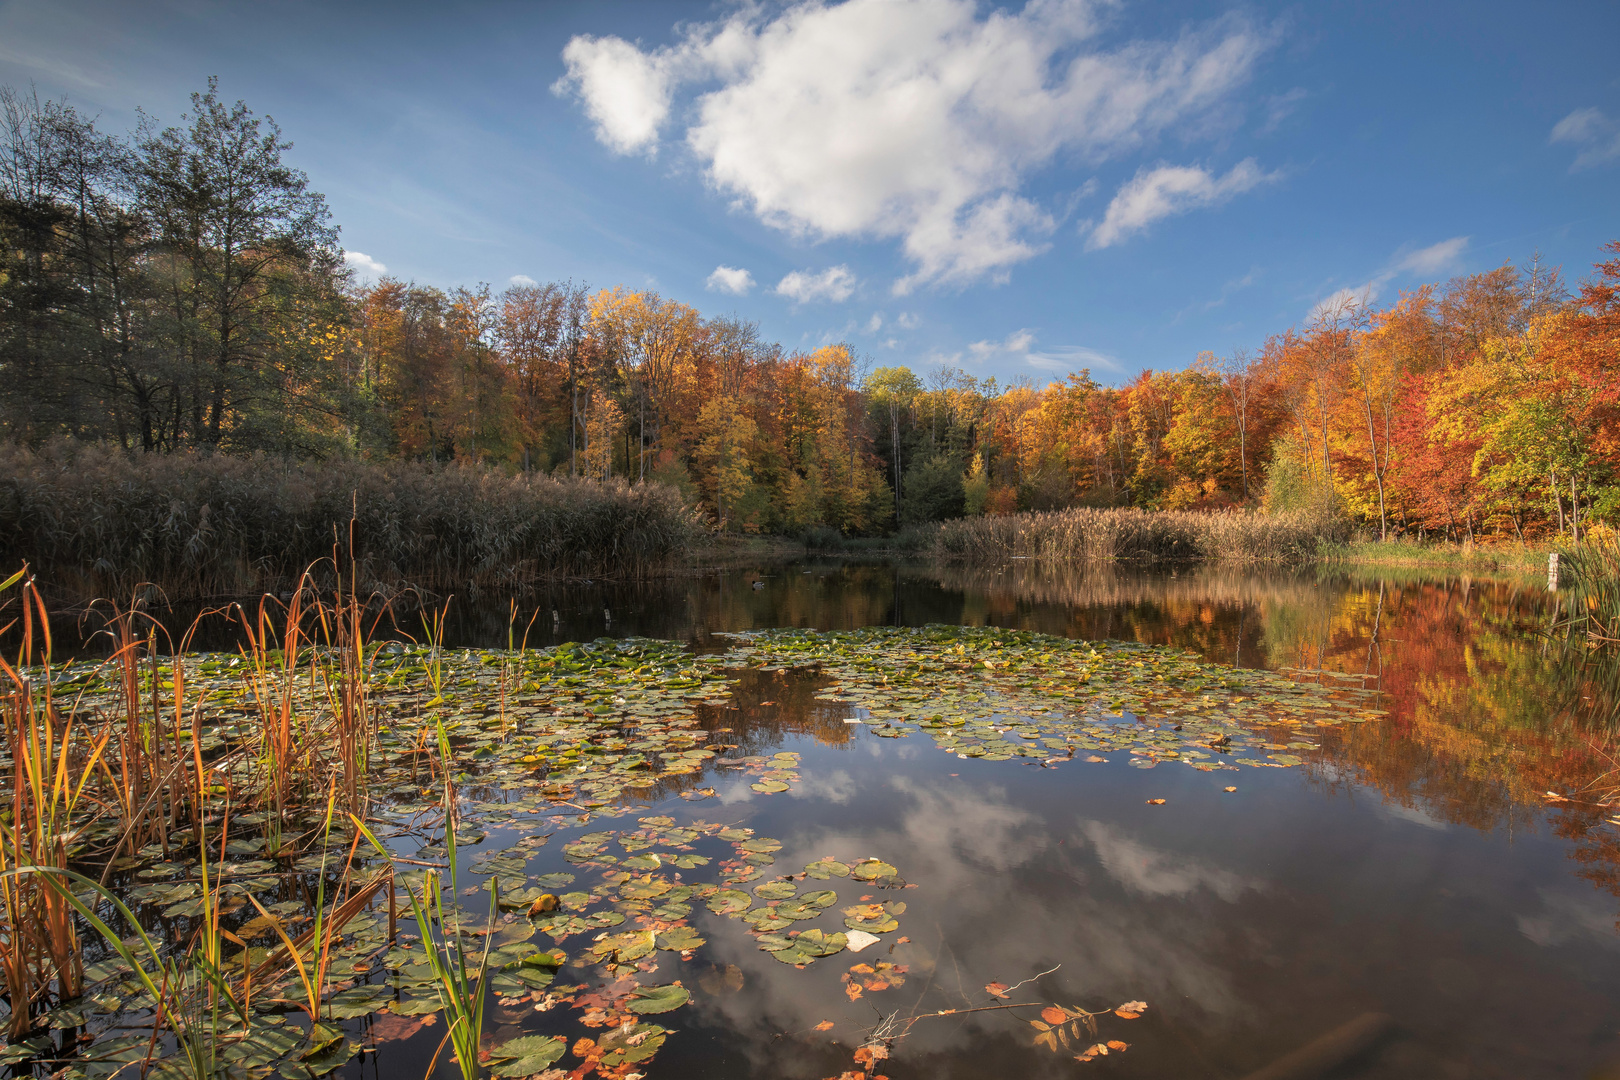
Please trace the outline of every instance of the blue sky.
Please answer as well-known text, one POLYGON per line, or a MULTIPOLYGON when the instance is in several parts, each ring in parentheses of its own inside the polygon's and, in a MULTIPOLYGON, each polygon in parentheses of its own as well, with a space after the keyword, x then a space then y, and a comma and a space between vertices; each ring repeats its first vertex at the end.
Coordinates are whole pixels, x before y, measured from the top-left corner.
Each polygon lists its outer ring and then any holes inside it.
POLYGON ((68 99, 115 132, 134 126, 137 106, 170 123, 211 74, 225 95, 275 117, 296 145, 289 156, 328 197, 355 265, 434 285, 557 279, 655 289, 711 314, 738 313, 791 349, 847 339, 873 366, 960 367, 976 376, 1043 381, 1085 365, 1104 383, 1188 364, 1200 350, 1252 349, 1345 288, 1392 301, 1402 288, 1541 254, 1578 280, 1620 229, 1620 4, 1480 3, 1252 5, 1041 2, 998 7, 943 0, 850 0, 842 4, 597 3, 352 4, 0 0, 0 81, 68 99))

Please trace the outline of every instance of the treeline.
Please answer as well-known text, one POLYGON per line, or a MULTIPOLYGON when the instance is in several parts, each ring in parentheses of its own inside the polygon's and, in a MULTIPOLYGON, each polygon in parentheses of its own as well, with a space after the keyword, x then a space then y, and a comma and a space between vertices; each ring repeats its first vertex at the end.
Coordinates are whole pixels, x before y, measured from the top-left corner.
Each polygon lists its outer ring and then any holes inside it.
POLYGON ((1347 516, 1387 534, 1566 536, 1620 517, 1620 246, 1574 294, 1553 270, 1507 266, 1407 293, 1385 308, 1343 295, 1250 352, 1201 355, 1184 371, 1146 372, 1120 388, 1101 386, 1084 370, 1043 388, 978 379, 953 369, 868 368, 845 344, 796 353, 763 340, 752 324, 702 313, 652 292, 557 283, 443 290, 389 279, 358 285, 348 276, 324 200, 281 158, 288 145, 273 123, 220 101, 211 83, 180 127, 107 137, 69 106, 4 92, 0 187, 0 421, 13 440, 37 446, 62 436, 159 454, 176 450, 447 464, 674 485, 721 530, 797 534, 816 527, 869 535, 927 521, 1090 506, 1192 511, 1241 507, 1347 516))

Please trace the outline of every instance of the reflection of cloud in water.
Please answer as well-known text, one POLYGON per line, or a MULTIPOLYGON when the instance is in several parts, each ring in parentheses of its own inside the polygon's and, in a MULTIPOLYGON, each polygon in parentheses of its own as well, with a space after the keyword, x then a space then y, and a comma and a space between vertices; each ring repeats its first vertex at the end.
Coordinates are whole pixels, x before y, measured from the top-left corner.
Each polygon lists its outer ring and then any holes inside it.
POLYGON ((1616 912, 1603 898, 1584 894, 1579 896, 1538 889, 1542 909, 1539 913, 1519 915, 1517 919, 1518 930, 1535 944, 1546 947, 1557 946, 1576 940, 1587 942, 1594 940, 1610 947, 1620 946, 1620 937, 1616 925, 1616 912))
MULTIPOLYGON (((1230 984, 1231 953, 1266 952, 1264 943, 1233 932, 1233 904, 1263 890, 1263 884, 1174 851, 1150 849, 1115 825, 1087 820, 1078 834, 1059 832, 1037 811, 1012 804, 1005 787, 905 776, 887 777, 888 798, 876 799, 871 774, 836 777, 837 788, 867 789, 869 824, 825 828, 807 820, 778 835, 785 845, 773 864, 777 873, 792 873, 823 854, 850 859, 872 854, 892 861, 917 888, 889 894, 846 880, 834 880, 841 908, 863 894, 907 902, 900 930, 858 957, 843 953, 799 971, 778 964, 732 921, 699 914, 713 961, 742 968, 747 983, 740 993, 696 996, 692 1005, 705 1023, 729 1027, 728 1048, 748 1055, 757 1074, 813 1077, 820 1062, 777 1034, 807 1031, 826 1018, 836 1021, 844 1038, 882 1011, 962 1007, 965 993, 982 1005, 982 986, 993 979, 1012 984, 1060 963, 1063 967, 1029 992, 1069 1001, 1178 1000, 1196 1002, 1204 1015, 1182 1013, 1194 1027, 1223 1028, 1249 1010, 1230 984), (887 949, 901 933, 914 940, 891 955, 912 968, 906 986, 851 1003, 844 999, 837 978, 851 963, 892 958, 887 949)), ((1008 1032, 1004 1016, 990 1014, 919 1026, 905 1042, 904 1056, 971 1051, 1008 1032)))
POLYGON ((1225 902, 1235 902, 1245 890, 1261 890, 1262 884, 1180 854, 1155 850, 1122 834, 1121 830, 1098 821, 1087 821, 1082 824, 1082 831, 1096 850, 1104 867, 1114 879, 1131 891, 1152 896, 1185 896, 1205 887, 1225 902))
POLYGON ((1419 806, 1407 806, 1385 798, 1377 807, 1378 814, 1391 819, 1413 823, 1430 829, 1443 830, 1448 827, 1448 823, 1419 806))
POLYGON ((787 793, 794 799, 821 799, 841 805, 849 802, 856 793, 856 784, 853 778, 846 770, 837 769, 824 776, 813 775, 794 782, 787 793))
POLYGON ((718 797, 721 804, 728 805, 752 801, 755 793, 751 789, 750 780, 738 779, 728 785, 717 787, 718 797))

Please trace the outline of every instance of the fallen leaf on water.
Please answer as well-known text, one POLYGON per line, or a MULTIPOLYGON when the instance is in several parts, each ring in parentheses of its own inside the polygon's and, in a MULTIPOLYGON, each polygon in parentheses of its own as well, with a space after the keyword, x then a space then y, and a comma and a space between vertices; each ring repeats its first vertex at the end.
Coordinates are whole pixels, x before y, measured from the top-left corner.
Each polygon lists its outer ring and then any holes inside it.
POLYGON ((1146 800, 1147 804, 1152 805, 1163 805, 1167 801, 1163 798, 1152 799, 1146 800))
POLYGON ((1238 789, 1234 786, 1228 786, 1224 788, 1224 791, 1229 793, 1234 792, 1238 789))
POLYGON ((814 1030, 819 1031, 825 1031, 834 1027, 834 1023, 829 1020, 825 1020, 814 1026, 814 1030))
POLYGON ((1069 1018, 1067 1014, 1061 1009, 1049 1006, 1042 1010, 1041 1014, 1041 1018, 1049 1024, 1058 1025, 1065 1023, 1069 1018))
POLYGON ((1119 1017, 1126 1019, 1136 1019, 1148 1008, 1147 1002, 1137 1001, 1132 1001, 1123 1004, 1114 1010, 1119 1017))
POLYGON ((1122 1052, 1128 1049, 1128 1044, 1119 1040, 1109 1040, 1106 1045, 1111 1050, 1117 1052, 1122 1052))
POLYGON ((1094 754, 1092 755, 1088 755, 1084 760, 1091 763, 1106 763, 1108 759, 1094 754))
POLYGON ((1004 999, 1008 996, 1009 987, 1005 984, 997 982, 993 982, 988 984, 984 987, 985 991, 995 998, 1004 999))
POLYGON ((860 984, 852 981, 846 983, 844 991, 849 1000, 854 1001, 863 996, 863 989, 860 984))

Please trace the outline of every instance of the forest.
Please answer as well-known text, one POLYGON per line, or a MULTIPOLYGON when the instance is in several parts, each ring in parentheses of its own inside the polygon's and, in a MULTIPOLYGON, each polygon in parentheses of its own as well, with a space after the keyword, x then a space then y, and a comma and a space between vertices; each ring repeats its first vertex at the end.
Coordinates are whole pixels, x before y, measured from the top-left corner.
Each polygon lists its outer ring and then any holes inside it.
POLYGON ((1620 240, 1598 247, 1594 275, 1574 285, 1536 259, 1423 286, 1384 304, 1344 292, 1246 350, 1200 353, 1179 370, 1147 371, 1116 387, 1081 369, 1045 386, 977 378, 959 369, 880 366, 842 342, 797 352, 765 340, 755 325, 648 291, 565 282, 442 289, 399 280, 358 281, 347 268, 328 204, 283 157, 291 145, 272 121, 221 100, 212 83, 177 128, 150 121, 126 138, 105 134, 71 105, 0 89, 0 421, 9 440, 32 449, 71 440, 137 453, 268 454, 296 459, 469 464, 508 472, 668 483, 723 533, 880 535, 927 521, 1070 507, 1308 510, 1348 517, 1379 537, 1572 538, 1620 518, 1620 240))

